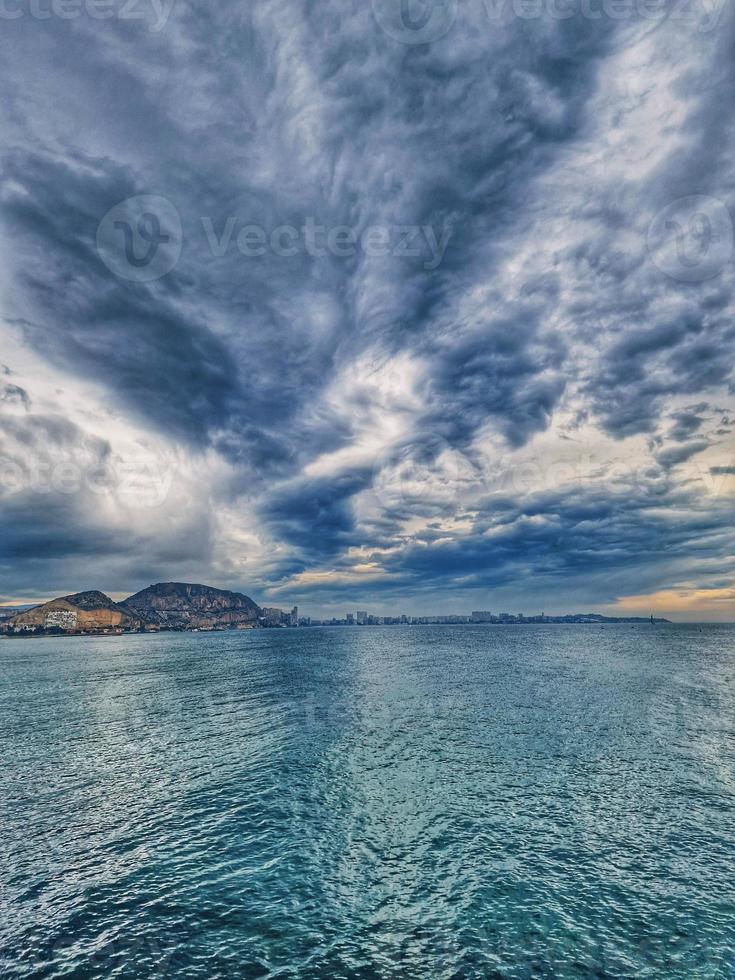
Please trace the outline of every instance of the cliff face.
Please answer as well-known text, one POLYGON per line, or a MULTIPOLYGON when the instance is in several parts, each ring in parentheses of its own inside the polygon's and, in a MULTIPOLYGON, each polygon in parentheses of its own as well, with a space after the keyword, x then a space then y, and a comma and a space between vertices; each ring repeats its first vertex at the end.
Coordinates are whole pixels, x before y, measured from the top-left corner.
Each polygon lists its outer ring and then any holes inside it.
POLYGON ((254 601, 245 595, 201 585, 181 583, 161 583, 150 587, 132 596, 121 604, 132 616, 140 618, 144 623, 166 629, 171 628, 178 629, 211 628, 219 626, 247 626, 256 624, 261 611, 254 601))
POLYGON ((3 625, 7 628, 17 631, 40 629, 81 632, 115 628, 134 629, 140 625, 140 621, 135 615, 116 603, 103 593, 96 591, 90 591, 59 598, 14 616, 3 625))

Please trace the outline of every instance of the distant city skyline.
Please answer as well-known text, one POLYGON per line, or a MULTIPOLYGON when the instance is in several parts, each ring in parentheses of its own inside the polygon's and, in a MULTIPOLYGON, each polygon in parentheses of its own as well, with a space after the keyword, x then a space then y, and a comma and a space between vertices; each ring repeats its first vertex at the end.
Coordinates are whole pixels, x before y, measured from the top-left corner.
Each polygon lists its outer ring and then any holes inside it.
MULTIPOLYGON (((636 617, 646 619, 651 616, 667 619, 673 622, 734 622, 735 618, 728 610, 708 610, 692 603, 690 608, 663 607, 655 602, 646 603, 651 598, 646 596, 631 606, 597 604, 594 608, 584 608, 574 603, 530 611, 531 606, 520 614, 527 618, 536 617, 545 613, 550 617, 557 617, 595 614, 617 618, 636 617)), ((345 619, 350 614, 359 625, 361 612, 366 617, 395 617, 422 618, 436 616, 462 618, 471 616, 473 611, 468 609, 466 605, 447 604, 440 613, 411 604, 410 600, 402 605, 371 606, 363 609, 356 608, 361 604, 349 605, 345 603, 328 607, 289 605, 281 606, 265 602, 260 605, 266 613, 271 612, 298 618, 305 616, 319 620, 345 619)), ((82 590, 73 589, 32 599, 24 598, 0 604, 0 612, 38 604, 82 590)), ((105 591, 114 601, 121 601, 127 598, 128 592, 105 591)), ((257 598, 255 591, 245 586, 234 591, 245 591, 257 598)), ((504 611, 498 605, 496 613, 490 610, 490 614, 498 616, 504 611)), ((505 603, 511 610, 515 604, 505 603)), ((508 615, 517 615, 517 611, 508 615)))

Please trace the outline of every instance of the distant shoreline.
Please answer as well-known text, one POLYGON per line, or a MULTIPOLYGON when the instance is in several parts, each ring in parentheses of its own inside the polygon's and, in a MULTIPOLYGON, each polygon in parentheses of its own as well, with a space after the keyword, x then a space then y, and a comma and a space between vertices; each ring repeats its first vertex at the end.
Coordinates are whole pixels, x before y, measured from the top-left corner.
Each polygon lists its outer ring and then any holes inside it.
POLYGON ((356 630, 454 626, 465 627, 504 627, 575 626, 609 626, 694 625, 728 625, 720 623, 705 622, 677 623, 664 619, 651 620, 643 618, 617 618, 594 621, 564 621, 557 619, 549 619, 544 622, 434 622, 369 624, 363 625, 335 623, 325 623, 287 627, 253 627, 249 629, 206 628, 111 631, 63 631, 55 632, 44 630, 33 632, 29 630, 0 634, 0 639, 14 640, 76 638, 113 638, 137 636, 212 634, 225 634, 229 635, 278 630, 348 629, 356 630))
POLYGON ((652 616, 607 616, 594 612, 557 615, 496 612, 480 609, 465 613, 441 613, 433 615, 387 615, 370 613, 366 610, 349 611, 342 617, 299 616, 298 605, 287 612, 277 607, 261 607, 247 595, 197 583, 162 582, 151 585, 118 603, 100 590, 89 590, 53 599, 12 615, 0 616, 0 633, 7 636, 121 635, 151 632, 221 632, 236 630, 332 626, 351 627, 445 625, 522 625, 636 623, 665 624, 668 620, 652 616))

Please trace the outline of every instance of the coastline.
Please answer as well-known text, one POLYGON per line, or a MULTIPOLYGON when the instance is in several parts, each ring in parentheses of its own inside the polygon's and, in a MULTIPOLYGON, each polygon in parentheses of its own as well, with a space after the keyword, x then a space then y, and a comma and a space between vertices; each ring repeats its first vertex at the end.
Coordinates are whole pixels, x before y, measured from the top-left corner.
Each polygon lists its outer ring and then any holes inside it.
POLYGON ((228 628, 224 627, 184 629, 180 628, 133 630, 68 631, 30 630, 0 633, 0 640, 72 638, 105 638, 183 634, 231 634, 270 631, 281 629, 310 631, 322 629, 342 629, 363 630, 432 627, 512 628, 556 626, 594 627, 619 626, 644 627, 686 625, 729 625, 716 623, 677 623, 664 619, 637 619, 618 618, 601 621, 562 621, 558 619, 549 619, 544 622, 439 622, 387 623, 346 626, 338 623, 324 623, 286 627, 255 626, 244 628, 228 628))

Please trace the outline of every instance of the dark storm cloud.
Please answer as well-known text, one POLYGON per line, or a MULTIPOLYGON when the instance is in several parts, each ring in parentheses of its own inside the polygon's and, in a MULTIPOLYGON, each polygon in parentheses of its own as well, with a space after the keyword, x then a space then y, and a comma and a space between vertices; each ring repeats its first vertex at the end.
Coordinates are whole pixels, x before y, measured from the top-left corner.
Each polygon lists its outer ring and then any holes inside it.
MULTIPOLYGON (((97 498, 81 493, 61 499, 17 489, 9 495, 6 545, 17 577, 42 581, 44 564, 96 555, 127 582, 145 541, 150 573, 169 562, 169 579, 213 561, 220 575, 237 576, 238 536, 215 561, 215 524, 253 514, 268 553, 263 573, 273 584, 310 570, 350 571, 352 548, 376 555, 389 580, 371 588, 420 590, 462 579, 487 589, 536 575, 572 579, 588 571, 643 565, 663 539, 680 559, 714 553, 723 527, 660 483, 713 444, 707 397, 731 385, 734 338, 730 266, 698 282, 675 279, 651 262, 640 221, 690 193, 730 200, 733 125, 722 108, 731 92, 732 17, 708 38, 685 25, 607 18, 492 16, 492 5, 468 4, 446 35, 430 44, 404 44, 380 30, 370 3, 197 5, 181 1, 147 10, 143 21, 22 17, 4 24, 0 43, 9 69, 0 178, 6 274, 1 315, 22 329, 27 349, 76 383, 94 382, 108 407, 142 432, 181 448, 202 465, 200 481, 180 492, 190 508, 180 522, 155 528, 142 513, 135 534, 106 526, 97 498), (563 416, 565 441, 584 425, 621 440, 645 433, 652 456, 646 484, 624 503, 616 491, 567 489, 539 498, 536 488, 518 490, 488 516, 468 494, 483 439, 509 458, 550 433, 563 416), (163 231, 181 251, 164 275, 144 281, 111 268, 98 244, 99 223, 120 203, 143 194, 168 202, 163 231), (657 160, 654 149, 632 156, 623 174, 608 177, 589 147, 611 159, 660 71, 655 56, 678 72, 674 87, 686 109, 679 123, 683 143, 657 160), (384 472, 404 461, 430 469, 454 451, 464 460, 439 487, 388 499, 375 492, 384 472), (381 255, 362 245, 342 251, 330 236, 345 228, 359 244, 373 227, 389 237, 390 249, 381 255), (661 42, 629 65, 624 56, 655 29, 661 42), (670 522, 652 510, 654 498, 662 509, 684 506, 693 516, 670 522), (257 228, 258 255, 242 247, 247 226, 257 228), (405 372, 405 391, 386 378, 393 363, 405 372), (630 95, 605 91, 630 71, 630 95), (461 518, 466 530, 448 539, 443 521, 461 518), (398 437, 409 450, 385 454, 384 444, 398 437), (282 228, 295 249, 279 248, 282 228)), ((34 390, 3 375, 0 396, 16 466, 25 467, 21 439, 38 458, 81 457, 105 471, 118 448, 90 434, 106 425, 91 410, 85 421, 33 415, 34 390)))
POLYGON ((516 319, 485 324, 470 338, 449 342, 437 361, 435 373, 432 379, 430 404, 436 406, 428 420, 430 429, 441 432, 453 445, 466 446, 480 427, 494 419, 511 446, 521 446, 536 432, 545 430, 564 388, 564 379, 560 369, 565 354, 560 337, 544 338, 540 335, 537 312, 520 309, 516 319))
POLYGON ((671 418, 674 424, 669 434, 671 438, 678 442, 682 442, 689 438, 699 430, 705 422, 705 418, 702 413, 706 411, 709 406, 704 402, 672 414, 671 418))
POLYGON ((678 445, 662 451, 656 454, 656 458, 662 467, 667 469, 685 462, 708 448, 709 443, 701 440, 692 442, 682 445, 678 445))
MULTIPOLYGON (((722 356, 723 349, 728 349, 733 343, 732 329, 725 318, 707 318, 699 311, 685 310, 674 319, 669 318, 652 326, 642 326, 629 330, 608 348, 599 372, 588 384, 588 392, 605 428, 618 437, 654 430, 668 396, 680 394, 690 395, 714 389, 726 381, 733 370, 722 356)), ((647 299, 641 302, 640 314, 645 315, 647 299)))
POLYGON ((362 537, 357 535, 357 524, 350 501, 354 495, 369 486, 370 470, 349 473, 336 478, 324 479, 301 479, 288 485, 275 495, 266 500, 260 512, 267 524, 275 530, 278 537, 297 547, 306 561, 333 557, 346 547, 360 543, 362 537))
POLYGON ((134 482, 121 468, 109 441, 94 437, 63 416, 34 414, 27 410, 20 414, 4 416, 0 434, 0 568, 3 578, 24 596, 44 595, 47 587, 64 592, 67 576, 90 585, 102 581, 109 590, 135 587, 142 569, 164 573, 171 563, 184 564, 195 555, 201 560, 208 558, 211 528, 205 514, 194 517, 184 511, 173 518, 166 510, 169 487, 162 472, 150 474, 159 480, 146 486, 137 473, 134 482), (125 518, 131 504, 147 513, 147 526, 134 529, 125 518))
MULTIPOLYGON (((516 595, 534 596, 540 608, 548 598, 571 589, 580 604, 607 602, 650 581, 651 570, 667 568, 671 575, 697 561, 704 569, 718 565, 726 575, 735 570, 733 559, 722 560, 735 546, 731 507, 707 501, 664 484, 655 489, 612 487, 577 491, 573 500, 561 492, 531 495, 520 508, 516 499, 495 497, 486 500, 484 513, 477 516, 470 532, 459 536, 434 530, 420 535, 396 556, 373 555, 383 563, 387 576, 361 590, 376 603, 411 593, 444 596, 444 604, 453 603, 452 594, 471 592, 486 593, 511 588, 516 595), (680 508, 690 511, 682 520, 680 508), (667 516, 669 506, 678 516, 667 516)), ((355 583, 325 587, 325 600, 344 603, 355 583)))
POLYGON ((96 232, 100 217, 121 200, 136 194, 134 176, 104 161, 78 158, 61 162, 41 155, 13 152, 1 160, 5 231, 14 245, 12 262, 22 302, 28 340, 63 365, 83 375, 92 375, 107 383, 130 408, 181 438, 201 442, 212 427, 225 423, 228 402, 236 393, 236 375, 232 358, 225 345, 192 314, 181 307, 181 285, 174 281, 155 286, 116 281, 101 260, 96 247, 96 232))

